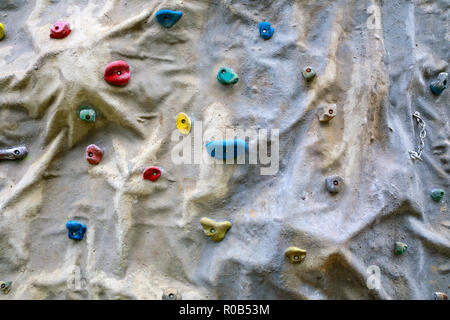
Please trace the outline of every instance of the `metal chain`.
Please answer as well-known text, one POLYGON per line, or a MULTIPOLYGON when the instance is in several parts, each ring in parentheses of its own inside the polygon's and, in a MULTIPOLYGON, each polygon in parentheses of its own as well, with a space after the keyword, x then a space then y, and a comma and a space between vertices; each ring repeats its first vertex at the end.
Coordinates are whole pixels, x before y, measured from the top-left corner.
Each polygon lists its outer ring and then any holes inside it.
POLYGON ((422 152, 424 148, 426 133, 425 128, 426 126, 423 120, 420 116, 420 113, 416 111, 413 115, 413 118, 415 118, 418 124, 421 128, 420 135, 420 141, 418 146, 418 150, 417 152, 413 151, 409 151, 410 156, 413 160, 417 159, 423 161, 421 157, 422 152))

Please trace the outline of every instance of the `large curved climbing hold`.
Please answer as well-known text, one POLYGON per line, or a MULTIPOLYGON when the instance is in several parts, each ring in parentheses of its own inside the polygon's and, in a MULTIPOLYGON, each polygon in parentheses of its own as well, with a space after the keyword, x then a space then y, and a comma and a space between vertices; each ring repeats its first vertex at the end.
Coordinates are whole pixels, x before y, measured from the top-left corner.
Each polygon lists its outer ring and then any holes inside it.
POLYGON ((168 28, 170 28, 179 21, 182 16, 184 12, 180 11, 174 11, 165 9, 157 11, 156 16, 155 16, 158 23, 160 23, 163 27, 168 28))
POLYGON ((443 90, 447 88, 448 74, 447 72, 441 72, 435 80, 431 81, 430 88, 433 93, 437 95, 441 94, 443 90))
POLYGON ((439 202, 443 199, 445 195, 445 191, 442 189, 433 189, 431 192, 431 196, 434 201, 439 202))
POLYGON ((4 38, 5 32, 4 26, 1 22, 0 25, 0 40, 2 40, 4 38))
POLYGON ((0 290, 3 291, 4 294, 8 294, 11 289, 12 281, 0 281, 0 290))
POLYGON ((436 300, 448 300, 448 295, 446 293, 440 292, 434 292, 433 295, 433 299, 436 300))
POLYGON ((217 78, 220 83, 227 85, 234 84, 238 82, 239 78, 237 74, 230 68, 224 67, 222 67, 219 71, 217 75, 217 78))
POLYGON ((225 236, 227 232, 231 227, 232 225, 230 221, 217 222, 211 219, 204 217, 199 221, 202 226, 205 234, 209 237, 215 242, 220 242, 225 236))
POLYGON ((28 154, 28 150, 26 146, 24 145, 20 145, 20 146, 9 148, 4 149, 0 149, 0 160, 17 160, 25 158, 28 154))
POLYGON ((258 26, 259 26, 259 30, 261 38, 262 38, 265 40, 267 40, 271 38, 274 32, 274 29, 269 22, 260 22, 258 26))
POLYGON ((92 108, 89 106, 83 106, 79 111, 79 116, 81 120, 88 122, 95 122, 96 120, 96 111, 92 108))
POLYGON ((297 247, 288 247, 285 251, 285 256, 293 263, 301 263, 304 259, 306 256, 306 250, 301 249, 297 247))
POLYGON ((52 27, 50 33, 50 37, 56 39, 62 39, 68 36, 71 32, 71 31, 69 23, 61 21, 57 21, 59 22, 55 22, 52 27))
POLYGON ((400 255, 404 253, 407 249, 408 248, 407 244, 403 243, 404 242, 400 242, 396 241, 394 245, 394 252, 396 255, 400 255))
POLYGON ((66 223, 66 227, 68 231, 68 237, 71 239, 78 240, 82 240, 87 228, 85 225, 79 222, 70 220, 66 223))
POLYGON ((102 160, 103 154, 103 150, 94 144, 90 144, 92 145, 87 146, 86 151, 86 158, 89 163, 93 165, 97 165, 102 160))
POLYGON ((154 181, 158 180, 158 179, 161 175, 161 169, 157 167, 153 166, 146 168, 143 173, 143 179, 154 181))
POLYGON ((230 140, 217 140, 210 142, 206 145, 207 152, 213 157, 220 159, 236 158, 245 153, 248 149, 247 143, 241 139, 234 139, 230 140))
POLYGON ((336 104, 325 104, 327 105, 322 105, 318 107, 317 111, 317 115, 320 122, 327 122, 334 118, 336 115, 336 104))
POLYGON ((184 113, 182 112, 177 115, 176 124, 177 128, 183 135, 187 135, 190 133, 191 127, 191 122, 190 118, 184 113))
POLYGON ((310 67, 306 67, 302 72, 302 75, 305 80, 310 81, 316 76, 316 72, 310 67))
POLYGON ((337 175, 332 175, 334 176, 327 177, 326 180, 326 186, 327 190, 331 193, 337 193, 342 189, 343 185, 343 178, 337 175))
POLYGON ((162 298, 162 300, 182 300, 182 299, 181 295, 177 289, 173 288, 169 288, 165 290, 164 290, 162 298))
POLYGON ((130 68, 128 63, 119 59, 118 61, 114 61, 108 64, 105 69, 104 74, 104 79, 110 84, 118 86, 124 86, 129 82, 130 78, 130 68))

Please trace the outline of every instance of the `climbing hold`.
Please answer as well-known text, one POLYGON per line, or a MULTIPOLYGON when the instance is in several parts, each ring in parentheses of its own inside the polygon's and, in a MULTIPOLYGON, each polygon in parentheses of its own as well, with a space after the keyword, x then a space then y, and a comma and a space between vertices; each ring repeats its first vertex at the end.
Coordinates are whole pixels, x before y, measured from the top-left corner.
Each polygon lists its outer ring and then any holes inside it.
POLYGON ((28 153, 28 148, 24 145, 20 145, 20 146, 9 148, 4 149, 0 149, 0 160, 15 160, 22 159, 26 157, 28 153))
POLYGON ((288 247, 285 251, 285 256, 293 263, 299 263, 303 261, 306 256, 306 250, 301 249, 297 247, 288 247))
POLYGON ((302 76, 303 76, 305 80, 309 81, 313 79, 316 75, 316 72, 310 67, 306 67, 302 72, 302 76))
POLYGON ((222 240, 227 232, 231 227, 232 225, 230 221, 217 222, 211 219, 204 217, 200 220, 200 222, 203 228, 205 234, 210 237, 213 241, 218 242, 222 240))
POLYGON ((88 106, 83 106, 79 111, 79 115, 80 119, 85 121, 88 122, 95 122, 96 120, 96 111, 90 107, 88 106))
POLYGON ((182 112, 177 115, 176 124, 176 125, 178 129, 183 135, 187 135, 190 133, 191 127, 191 122, 190 118, 184 113, 182 112))
POLYGON ((210 142, 206 145, 207 152, 213 157, 221 159, 236 158, 245 153, 248 149, 247 143, 243 140, 239 139, 234 139, 232 140, 217 140, 210 142))
POLYGON ((433 189, 431 192, 431 196, 434 201, 439 202, 443 199, 445 195, 445 191, 442 189, 433 189))
POLYGON ((148 167, 144 170, 143 174, 143 178, 152 181, 156 181, 161 175, 161 169, 157 167, 151 166, 153 167, 148 167))
POLYGON ((8 294, 11 289, 12 281, 0 281, 0 290, 3 291, 4 294, 8 294))
POLYGON ((448 73, 444 72, 441 72, 435 80, 431 81, 430 88, 433 93, 437 95, 441 94, 443 90, 447 88, 448 73))
POLYGON ((182 300, 182 299, 181 295, 177 289, 173 288, 169 288, 165 290, 164 290, 162 298, 162 300, 182 300))
POLYGON ((399 242, 395 242, 394 252, 396 255, 400 255, 404 253, 407 249, 408 247, 405 243, 399 242))
POLYGON ((448 295, 446 293, 440 292, 434 292, 433 295, 434 300, 448 300, 448 295))
POLYGON ((122 86, 128 83, 130 79, 130 68, 128 63, 122 60, 118 60, 110 63, 106 66, 104 74, 104 79, 110 84, 118 86, 122 86))
POLYGON ((68 230, 68 237, 71 239, 78 240, 82 240, 85 233, 87 229, 87 227, 83 224, 79 222, 75 221, 69 221, 66 223, 66 227, 68 230))
POLYGON ((265 40, 267 40, 271 38, 274 32, 274 29, 269 22, 260 22, 259 25, 260 36, 265 40))
POLYGON ((343 185, 343 178, 339 177, 341 176, 334 175, 326 178, 326 186, 327 190, 331 193, 338 193, 341 189, 343 185))
POLYGON ((336 116, 336 104, 327 104, 325 105, 321 105, 317 110, 317 114, 320 122, 327 122, 329 121, 336 116))
POLYGON ((156 19, 163 27, 167 28, 171 28, 174 24, 178 22, 178 20, 182 17, 183 13, 183 12, 179 11, 175 11, 163 9, 164 10, 159 10, 156 14, 156 19))
POLYGON ((4 38, 5 32, 4 26, 1 22, 0 25, 0 40, 2 40, 4 38))
POLYGON ((222 67, 219 71, 217 75, 217 78, 220 83, 228 85, 237 83, 239 79, 238 75, 231 69, 230 68, 222 67))
POLYGON ((69 23, 60 21, 54 23, 51 29, 50 36, 51 38, 58 39, 62 39, 69 35, 71 32, 70 26, 69 23))
POLYGON ((86 149, 86 158, 89 163, 93 165, 97 165, 102 159, 103 155, 103 150, 94 144, 90 144, 86 149))

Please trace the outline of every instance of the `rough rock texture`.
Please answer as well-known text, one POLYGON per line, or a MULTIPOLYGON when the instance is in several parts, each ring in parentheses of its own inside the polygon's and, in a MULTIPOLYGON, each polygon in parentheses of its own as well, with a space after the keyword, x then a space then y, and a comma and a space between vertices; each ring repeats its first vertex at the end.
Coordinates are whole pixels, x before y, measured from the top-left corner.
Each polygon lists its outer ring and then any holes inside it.
POLYGON ((431 94, 430 81, 448 69, 449 54, 448 1, 402 0, 387 1, 367 0, 310 1, 210 0, 158 1, 150 0, 1 0, 0 17, 7 33, 0 43, 0 147, 25 144, 30 154, 22 161, 0 161, 0 280, 14 282, 8 295, 0 294, 1 299, 161 299, 164 289, 175 288, 186 299, 431 299, 434 292, 448 292, 450 265, 450 221, 447 196, 438 204, 429 197, 431 188, 449 189, 450 157, 448 89, 438 96, 431 94), (194 122, 202 120, 206 135, 214 135, 226 128, 280 128, 280 167, 277 175, 260 176, 260 165, 175 165, 170 156, 175 143, 171 138, 178 112, 187 112, 194 122), (126 87, 111 86, 102 78, 106 64, 116 60, 128 61, 133 75, 126 87), (222 242, 215 243, 205 236, 199 221, 202 216, 234 224, 222 242), (418 110, 427 125, 423 161, 410 159, 408 151, 417 149, 419 128, 411 115, 418 110), (154 20, 159 9, 181 10, 184 17, 168 30, 154 20), (337 115, 326 127, 320 124, 314 110, 323 103, 337 104, 337 115), (216 73, 224 65, 238 72, 241 81, 229 88, 218 83, 216 73), (87 231, 82 242, 68 239, 65 224, 69 219, 85 223, 87 231), (325 189, 324 178, 336 174, 345 178, 346 190, 332 197, 325 189), (52 24, 59 19, 70 23, 72 33, 59 41, 48 37, 52 24), (92 167, 83 156, 89 143, 99 145, 105 152, 101 164, 92 167), (291 264, 284 256, 285 249, 294 245, 309 252, 302 264, 291 264), (368 289, 366 269, 374 264, 381 269, 381 288, 368 289), (162 166, 166 172, 156 183, 141 179, 145 166, 162 166), (80 121, 78 111, 82 105, 93 105, 98 113, 96 123, 80 121), (258 22, 270 21, 276 32, 269 42, 259 37, 258 22), (313 66, 318 76, 307 84, 300 72, 306 66, 313 66), (401 256, 394 255, 394 242, 408 243, 408 250, 401 256))

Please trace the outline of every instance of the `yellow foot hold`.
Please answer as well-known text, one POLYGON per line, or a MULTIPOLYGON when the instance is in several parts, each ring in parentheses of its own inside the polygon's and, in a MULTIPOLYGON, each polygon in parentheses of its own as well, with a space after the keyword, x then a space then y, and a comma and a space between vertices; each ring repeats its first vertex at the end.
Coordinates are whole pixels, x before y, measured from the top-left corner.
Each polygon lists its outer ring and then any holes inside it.
POLYGON ((176 125, 178 129, 183 135, 187 135, 190 133, 191 127, 191 121, 189 117, 184 113, 183 114, 182 112, 177 115, 176 124, 176 125))
POLYGON ((303 261, 306 256, 306 250, 301 249, 296 247, 290 247, 285 250, 285 256, 293 263, 299 263, 303 261))
POLYGON ((1 22, 0 25, 0 40, 1 40, 3 39, 5 34, 4 26, 1 22))
POLYGON ((232 226, 231 222, 227 221, 221 222, 217 222, 208 218, 204 217, 200 221, 206 235, 210 237, 213 241, 218 242, 222 240, 227 232, 231 227, 232 226))
POLYGON ((162 298, 164 300, 182 300, 181 295, 177 289, 173 288, 169 288, 165 290, 164 290, 162 298))

